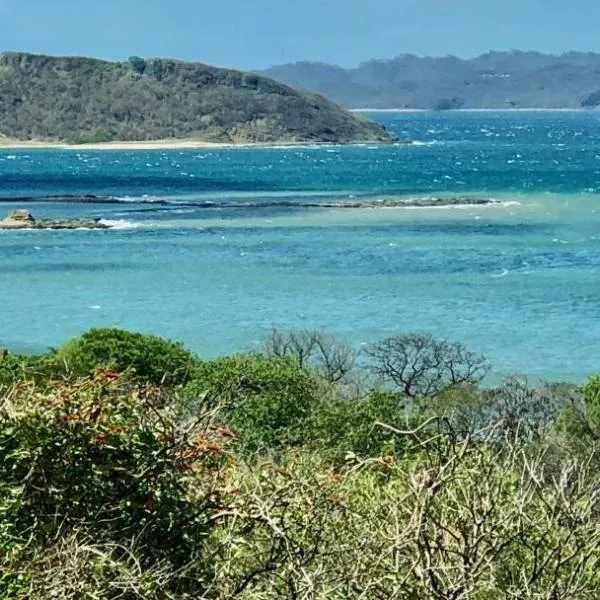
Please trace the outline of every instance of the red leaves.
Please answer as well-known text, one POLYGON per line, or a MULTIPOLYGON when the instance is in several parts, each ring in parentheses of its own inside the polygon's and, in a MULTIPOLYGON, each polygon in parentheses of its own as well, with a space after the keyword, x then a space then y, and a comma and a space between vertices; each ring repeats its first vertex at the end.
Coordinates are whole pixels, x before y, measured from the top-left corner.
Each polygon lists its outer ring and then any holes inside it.
POLYGON ((340 483, 343 481, 343 477, 339 473, 333 472, 332 471, 329 475, 329 481, 332 483, 340 483))
POLYGON ((225 427, 219 426, 212 426, 208 428, 208 432, 224 438, 235 439, 236 435, 229 429, 225 427))
POLYGON ((394 457, 389 455, 388 456, 380 457, 377 461, 379 465, 389 468, 392 468, 394 464, 394 457))
POLYGON ((107 439, 107 435, 103 433, 99 433, 92 437, 91 442, 92 444, 100 447, 102 446, 106 443, 107 439))
POLYGON ((186 448, 183 453, 183 457, 184 459, 195 458, 198 456, 199 452, 197 449, 193 448, 186 448))
POLYGON ((105 369, 100 369, 97 373, 97 378, 100 379, 112 380, 117 379, 121 376, 121 373, 119 372, 114 371, 105 369))
POLYGON ((83 418, 81 414, 79 413, 68 413, 66 414, 61 416, 60 418, 63 422, 68 423, 75 421, 79 421, 83 418))

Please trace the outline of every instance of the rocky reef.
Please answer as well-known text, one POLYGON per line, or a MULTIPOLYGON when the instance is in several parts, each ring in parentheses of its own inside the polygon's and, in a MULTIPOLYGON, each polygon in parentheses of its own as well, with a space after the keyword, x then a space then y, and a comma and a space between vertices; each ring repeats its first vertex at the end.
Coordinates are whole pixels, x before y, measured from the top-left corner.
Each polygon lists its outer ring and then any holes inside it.
MULTIPOLYGON (((199 202, 188 202, 172 200, 151 199, 153 200, 139 199, 134 204, 144 204, 156 206, 182 206, 198 208, 267 208, 272 207, 283 208, 287 207, 296 208, 396 208, 400 207, 418 208, 454 206, 473 206, 496 205, 501 203, 491 198, 459 196, 445 197, 407 196, 403 197, 373 199, 369 198, 345 200, 280 200, 261 200, 246 202, 207 201, 199 202)), ((131 202, 110 196, 98 196, 90 194, 73 195, 63 194, 63 195, 16 197, 0 197, 0 201, 4 203, 46 203, 50 202, 59 203, 84 204, 131 204, 131 202)))
POLYGON ((106 229, 109 227, 104 224, 98 219, 81 219, 77 218, 67 219, 50 219, 36 220, 27 209, 14 209, 9 212, 8 216, 0 221, 0 229, 65 229, 69 230, 78 229, 106 229))

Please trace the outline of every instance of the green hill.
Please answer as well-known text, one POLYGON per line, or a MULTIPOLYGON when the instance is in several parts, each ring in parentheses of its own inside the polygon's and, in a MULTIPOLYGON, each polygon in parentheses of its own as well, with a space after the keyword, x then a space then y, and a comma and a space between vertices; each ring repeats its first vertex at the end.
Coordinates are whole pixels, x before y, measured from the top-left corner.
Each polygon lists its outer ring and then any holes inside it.
POLYGON ((76 143, 118 141, 143 141, 163 139, 190 139, 228 143, 359 142, 366 141, 389 142, 393 139, 377 124, 352 114, 319 95, 300 92, 260 75, 165 59, 145 60, 134 56, 126 62, 107 62, 88 58, 43 56, 20 53, 0 53, 0 136, 21 140, 43 140, 76 143))

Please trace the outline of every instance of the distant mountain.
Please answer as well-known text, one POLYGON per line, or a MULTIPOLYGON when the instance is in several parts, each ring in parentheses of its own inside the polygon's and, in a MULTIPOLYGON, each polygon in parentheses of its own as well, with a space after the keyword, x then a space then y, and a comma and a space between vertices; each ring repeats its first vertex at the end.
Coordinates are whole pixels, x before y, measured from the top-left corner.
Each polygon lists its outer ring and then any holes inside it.
POLYGON ((86 58, 41 56, 22 53, 5 53, 0 55, 0 136, 22 140, 37 139, 77 143, 114 141, 153 140, 174 138, 233 143, 274 142, 324 142, 391 141, 391 137, 377 124, 352 114, 319 95, 301 92, 268 78, 254 74, 165 59, 146 60, 134 57, 126 62, 107 62, 86 58))
POLYGON ((326 64, 303 62, 272 67, 262 73, 296 88, 320 93, 349 108, 409 108, 432 109, 474 108, 592 108, 600 105, 600 53, 571 52, 558 56, 534 52, 511 51, 507 52, 491 52, 472 59, 461 59, 453 56, 437 57, 420 57, 408 54, 388 60, 370 60, 351 70, 326 64))

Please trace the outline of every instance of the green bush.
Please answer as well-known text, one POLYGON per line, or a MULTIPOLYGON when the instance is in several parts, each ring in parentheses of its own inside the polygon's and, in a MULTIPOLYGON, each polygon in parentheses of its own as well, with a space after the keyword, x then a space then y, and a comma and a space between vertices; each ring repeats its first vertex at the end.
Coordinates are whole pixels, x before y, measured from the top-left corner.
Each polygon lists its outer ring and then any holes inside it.
POLYGON ((114 576, 121 569, 128 569, 132 559, 146 573, 166 567, 174 572, 185 567, 195 575, 188 581, 184 575, 178 585, 198 590, 209 565, 199 557, 193 567, 187 566, 201 546, 203 538, 213 526, 212 515, 222 508, 217 489, 227 457, 224 447, 231 436, 228 431, 211 425, 211 411, 191 422, 186 422, 172 405, 166 406, 159 389, 123 387, 119 380, 99 377, 70 384, 56 385, 51 394, 34 393, 26 389, 11 394, 0 407, 0 547, 5 551, 0 559, 12 564, 12 575, 0 579, 0 597, 5 598, 25 576, 21 569, 45 560, 47 553, 65 545, 57 561, 65 560, 64 552, 74 543, 88 548, 86 559, 114 576))
MULTIPOLYGON (((579 394, 573 397, 570 402, 565 404, 560 412, 556 427, 557 432, 565 442, 569 450, 579 455, 592 455, 597 454, 600 447, 600 374, 591 379, 578 390, 579 394)), ((596 457, 596 461, 600 460, 596 457)))
POLYGON ((342 462, 348 454, 354 454, 365 458, 391 454, 404 451, 406 447, 405 440, 393 434, 387 426, 400 429, 416 427, 423 420, 408 411, 397 393, 374 391, 365 399, 354 399, 334 398, 315 409, 304 426, 304 445, 317 452, 323 457, 336 463, 342 462))
POLYGON ((118 329, 98 329, 90 329, 79 338, 70 341, 61 347, 51 359, 56 371, 83 377, 91 375, 100 368, 120 372, 132 369, 137 379, 156 385, 178 385, 186 383, 196 362, 195 356, 180 344, 169 341, 154 335, 135 333, 118 329))
POLYGON ((0 349, 0 390, 5 389, 21 381, 34 378, 43 380, 46 376, 45 371, 45 357, 33 356, 24 356, 11 353, 4 349, 0 349))
POLYGON ((194 372, 192 380, 185 389, 185 396, 191 401, 207 394, 219 400, 224 408, 224 417, 229 425, 238 433, 244 444, 254 449, 282 447, 301 444, 306 434, 305 423, 314 409, 321 401, 321 388, 317 379, 291 358, 269 357, 258 354, 242 354, 199 363, 194 372))

